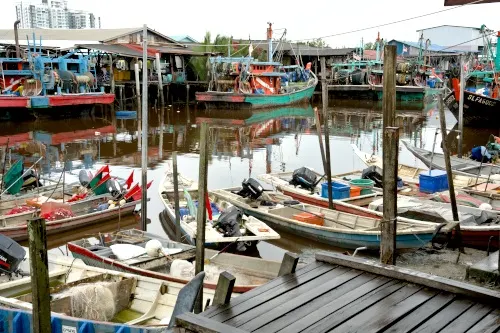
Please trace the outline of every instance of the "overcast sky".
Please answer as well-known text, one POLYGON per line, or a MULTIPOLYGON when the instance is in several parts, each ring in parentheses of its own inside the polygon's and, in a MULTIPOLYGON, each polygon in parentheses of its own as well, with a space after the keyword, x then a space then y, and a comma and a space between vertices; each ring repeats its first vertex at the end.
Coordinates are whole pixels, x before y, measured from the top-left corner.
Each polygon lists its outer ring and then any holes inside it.
MULTIPOLYGON (((198 40, 202 40, 206 31, 210 31, 213 37, 217 34, 230 35, 236 38, 266 39, 267 21, 274 23, 274 29, 287 28, 287 39, 294 40, 322 37, 390 22, 451 8, 443 6, 444 0, 353 0, 349 1, 331 0, 317 0, 310 3, 302 1, 300 6, 293 5, 291 1, 270 1, 244 2, 229 0, 219 0, 215 1, 197 0, 174 1, 162 0, 121 1, 115 0, 69 0, 69 8, 92 11, 97 17, 101 16, 102 28, 118 28, 142 26, 144 24, 166 35, 189 35, 198 40)), ((429 16, 370 30, 325 39, 331 47, 358 46, 362 37, 365 42, 374 40, 380 30, 381 37, 387 40, 394 39, 417 41, 418 37, 416 30, 445 24, 478 27, 485 23, 489 29, 500 30, 500 3, 470 5, 429 16)), ((16 18, 15 5, 19 0, 1 0, 2 6, 0 13, 0 28, 11 28, 16 18)), ((275 37, 280 37, 283 31, 275 30, 275 37)))

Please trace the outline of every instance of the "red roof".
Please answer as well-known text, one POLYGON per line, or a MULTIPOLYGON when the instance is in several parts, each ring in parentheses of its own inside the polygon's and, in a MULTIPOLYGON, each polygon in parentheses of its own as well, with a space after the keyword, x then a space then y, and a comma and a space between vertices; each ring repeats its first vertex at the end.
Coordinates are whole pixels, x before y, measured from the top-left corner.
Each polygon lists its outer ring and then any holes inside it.
MULTIPOLYGON (((143 52, 143 48, 141 45, 135 44, 120 44, 130 49, 138 51, 142 53, 143 52)), ((148 47, 147 53, 148 55, 148 57, 155 57, 156 53, 161 53, 159 50, 151 47, 148 47)))

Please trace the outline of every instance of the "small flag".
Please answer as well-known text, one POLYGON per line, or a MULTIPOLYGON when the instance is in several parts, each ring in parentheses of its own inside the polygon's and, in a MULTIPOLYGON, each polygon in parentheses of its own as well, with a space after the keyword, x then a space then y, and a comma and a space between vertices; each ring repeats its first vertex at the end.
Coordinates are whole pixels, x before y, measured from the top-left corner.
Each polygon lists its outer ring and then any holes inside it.
POLYGON ((211 222, 213 218, 211 206, 209 198, 208 193, 205 193, 205 203, 207 211, 208 218, 211 222))
POLYGON ((403 54, 408 52, 408 48, 405 46, 403 46, 402 54, 403 52, 403 54))
POLYGON ((126 189, 130 189, 131 186, 133 182, 133 178, 134 170, 132 170, 131 174, 129 176, 126 180, 125 183, 127 187, 126 188, 126 189))

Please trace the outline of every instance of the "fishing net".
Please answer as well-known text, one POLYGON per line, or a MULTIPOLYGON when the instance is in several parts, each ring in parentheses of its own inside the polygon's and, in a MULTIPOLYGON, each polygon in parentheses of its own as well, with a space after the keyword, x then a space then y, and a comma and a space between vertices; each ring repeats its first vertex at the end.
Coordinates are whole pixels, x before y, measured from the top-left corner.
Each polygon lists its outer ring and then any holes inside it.
POLYGON ((10 211, 5 214, 7 215, 11 215, 28 212, 34 211, 36 208, 32 206, 27 205, 23 205, 21 206, 15 207, 10 210, 10 211))
POLYGON ((72 316, 88 320, 105 321, 109 321, 116 315, 115 296, 116 291, 113 287, 113 283, 105 282, 98 284, 84 284, 76 286, 55 295, 58 298, 71 297, 72 316))

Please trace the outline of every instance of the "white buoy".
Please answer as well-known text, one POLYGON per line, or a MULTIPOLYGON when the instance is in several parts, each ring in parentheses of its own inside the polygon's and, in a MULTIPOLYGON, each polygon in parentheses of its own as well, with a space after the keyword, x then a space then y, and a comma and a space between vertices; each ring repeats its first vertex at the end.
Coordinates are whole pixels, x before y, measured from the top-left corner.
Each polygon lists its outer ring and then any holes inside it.
POLYGON ((146 243, 145 248, 147 255, 151 257, 158 257, 160 254, 162 249, 162 245, 160 241, 155 239, 151 239, 153 240, 150 240, 146 243))

